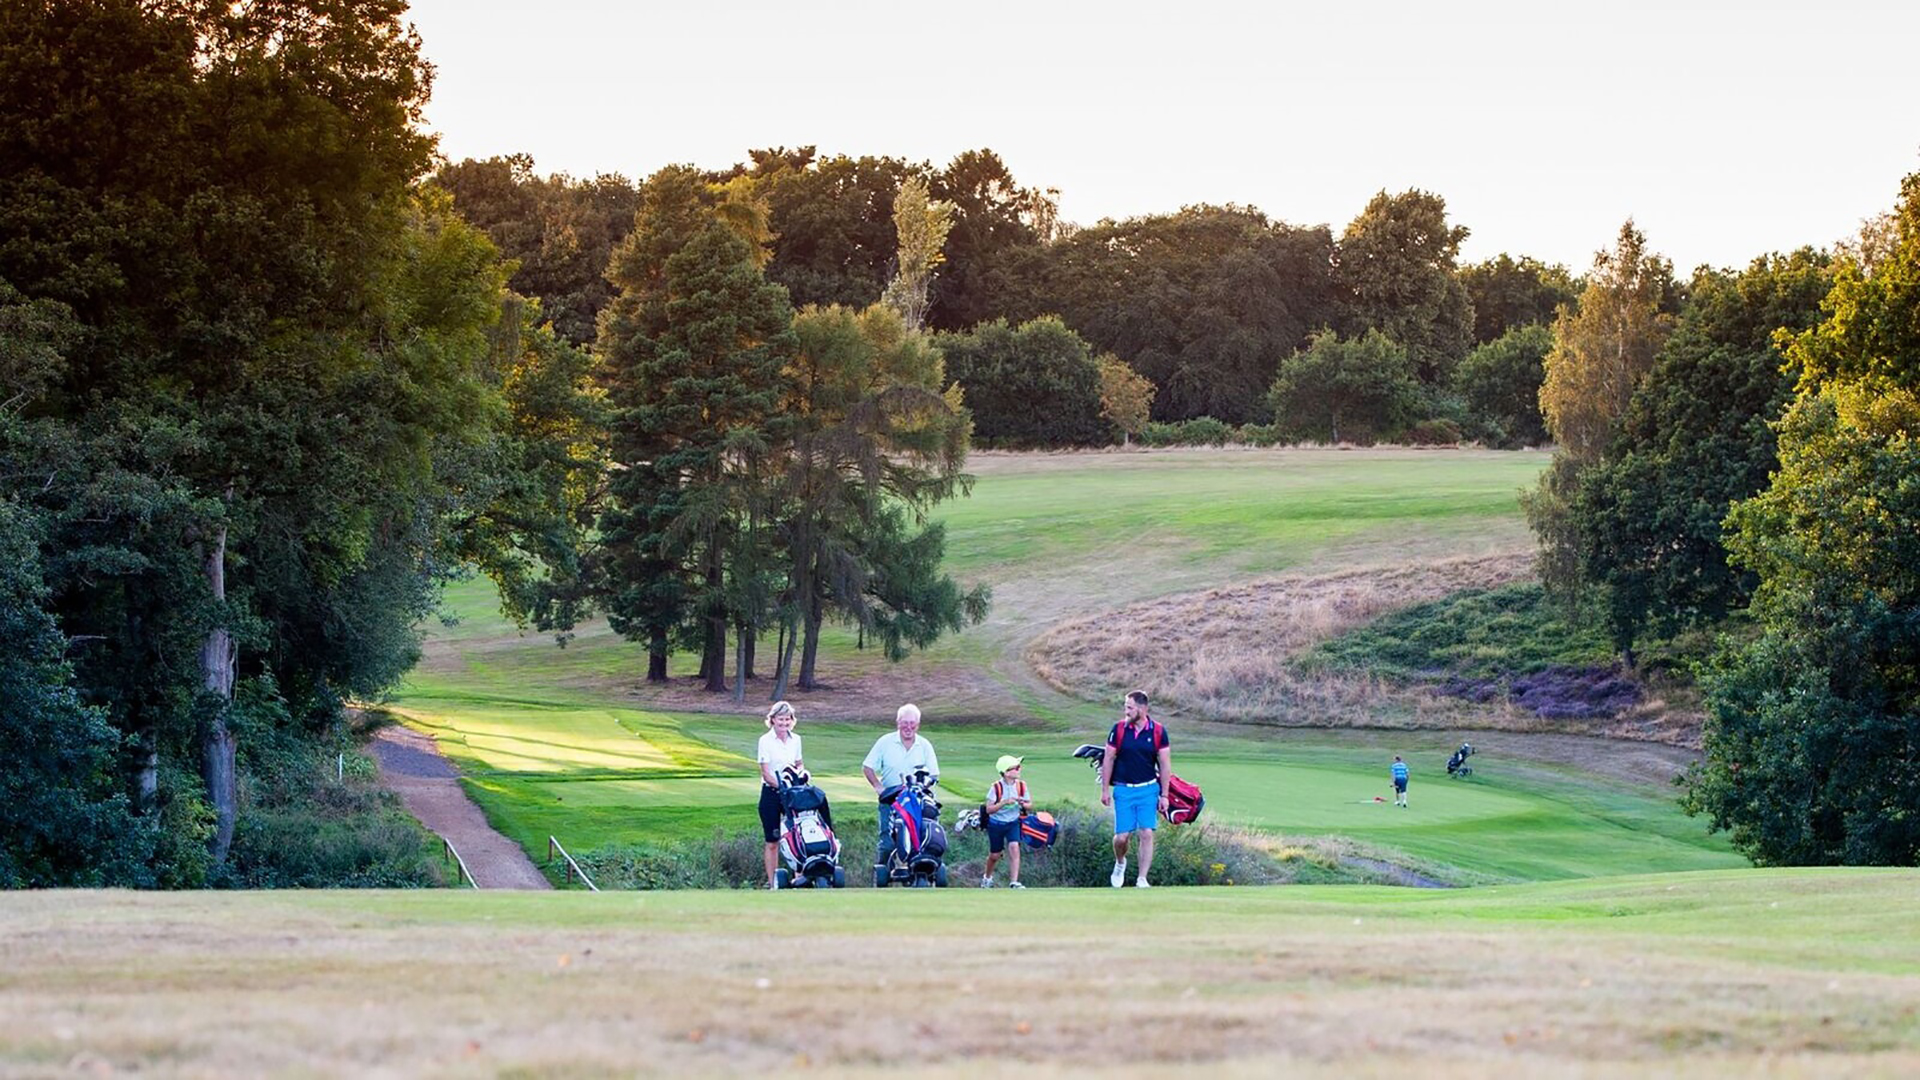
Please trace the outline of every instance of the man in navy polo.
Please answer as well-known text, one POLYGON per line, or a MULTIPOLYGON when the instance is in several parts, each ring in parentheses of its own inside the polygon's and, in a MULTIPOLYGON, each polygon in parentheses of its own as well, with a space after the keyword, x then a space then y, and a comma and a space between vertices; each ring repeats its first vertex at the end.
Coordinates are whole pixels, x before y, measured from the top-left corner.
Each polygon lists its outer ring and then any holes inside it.
POLYGON ((1171 774, 1169 741, 1164 728, 1149 716, 1147 694, 1137 690, 1126 695, 1123 720, 1111 730, 1101 768, 1101 802, 1114 808, 1115 818, 1113 848, 1115 860, 1109 882, 1116 889, 1124 884, 1130 836, 1138 835, 1138 873, 1135 887, 1151 887, 1148 878, 1154 850, 1154 832, 1158 816, 1168 809, 1167 787, 1171 774))

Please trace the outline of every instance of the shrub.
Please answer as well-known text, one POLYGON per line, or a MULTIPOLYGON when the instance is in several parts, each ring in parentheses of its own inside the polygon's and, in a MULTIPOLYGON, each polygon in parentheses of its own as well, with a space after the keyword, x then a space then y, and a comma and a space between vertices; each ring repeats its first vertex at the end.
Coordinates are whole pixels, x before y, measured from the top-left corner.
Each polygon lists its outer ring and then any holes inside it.
POLYGON ((1271 447, 1287 441, 1279 424, 1247 424, 1240 426, 1232 440, 1238 443, 1255 447, 1271 447))
POLYGON ((1139 436, 1140 445, 1158 448, 1179 445, 1180 425, 1156 421, 1148 423, 1139 436))
POLYGON ((1289 433, 1308 439, 1369 445, 1383 433, 1396 430, 1420 412, 1421 394, 1406 350, 1376 330, 1369 330, 1363 337, 1343 341, 1330 332, 1315 335, 1308 347, 1283 361, 1268 396, 1274 417, 1289 433))
POLYGON ((1417 446, 1455 445, 1466 439, 1459 425, 1449 419, 1427 419, 1414 424, 1405 432, 1404 439, 1407 444, 1417 446))
MULTIPOLYGON (((1206 821, 1195 825, 1163 826, 1156 833, 1156 849, 1151 877, 1156 885, 1240 885, 1271 884, 1293 879, 1291 874, 1249 834, 1206 821)), ((1031 886, 1070 887, 1108 887, 1112 860, 1112 822, 1107 812, 1072 806, 1054 812, 1061 825, 1060 838, 1050 850, 1023 852, 1022 881, 1031 886)), ((984 867, 988 846, 983 832, 971 831, 953 839, 947 860, 954 884, 977 882, 984 867)))
MULTIPOLYGON (((606 846, 576 857, 577 862, 601 889, 704 889, 758 887, 764 884, 763 841, 757 832, 729 832, 717 827, 707 840, 606 846)), ((842 859, 849 868, 849 882, 865 877, 853 871, 858 862, 842 859)), ((849 854, 857 850, 857 844, 848 844, 843 835, 843 846, 849 854)))
POLYGON ((978 445, 1015 447, 1094 446, 1109 442, 1109 426, 1102 416, 1100 371, 1085 341, 1056 318, 1044 317, 1011 328, 1004 319, 982 324, 965 333, 941 333, 934 338, 944 357, 947 378, 961 386, 975 421, 974 438, 978 445))
POLYGON ((374 761, 358 749, 344 723, 336 721, 318 735, 303 731, 269 679, 252 679, 237 687, 230 723, 242 733, 239 811, 227 863, 208 872, 208 884, 249 888, 355 888, 436 887, 452 883, 438 840, 400 807, 397 798, 380 783, 374 761))
POLYGON ((1539 391, 1544 378, 1544 358, 1554 345, 1551 328, 1538 324, 1515 327, 1498 338, 1471 351, 1452 375, 1452 387, 1464 400, 1474 435, 1489 445, 1503 448, 1543 444, 1550 440, 1539 407, 1539 391))
POLYGON ((1211 417, 1197 417, 1178 424, 1176 437, 1180 446, 1220 446, 1226 444, 1233 434, 1233 429, 1223 422, 1211 417))

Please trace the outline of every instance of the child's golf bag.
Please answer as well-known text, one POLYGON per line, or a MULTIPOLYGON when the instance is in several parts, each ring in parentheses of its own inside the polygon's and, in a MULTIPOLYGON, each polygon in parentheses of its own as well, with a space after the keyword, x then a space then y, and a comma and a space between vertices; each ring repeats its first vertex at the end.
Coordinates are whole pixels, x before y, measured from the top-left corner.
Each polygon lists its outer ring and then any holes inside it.
POLYGON ((1050 812, 1038 811, 1022 816, 1019 820, 1018 841, 1035 850, 1043 850, 1052 846, 1057 841, 1060 828, 1055 818, 1050 812))
MULTIPOLYGON (((1171 824, 1185 824, 1195 821, 1205 806, 1204 796, 1198 786, 1181 778, 1177 774, 1169 777, 1167 819, 1171 824)), ((1106 746, 1085 743, 1075 750, 1072 756, 1088 760, 1090 766, 1097 772, 1103 764, 1106 746)))
POLYGON ((1474 772, 1467 759, 1476 752, 1470 744, 1463 742, 1462 746, 1450 757, 1446 767, 1448 775, 1455 778, 1469 776, 1474 772))
POLYGON ((821 789, 811 784, 806 774, 783 769, 779 793, 783 827, 779 844, 784 866, 776 871, 776 884, 780 889, 803 887, 845 887, 845 873, 839 862, 840 844, 827 821, 827 799, 821 789))
POLYGON ((939 820, 941 806, 930 791, 938 779, 918 769, 902 783, 885 788, 879 795, 887 826, 880 857, 874 867, 874 883, 877 888, 897 883, 909 887, 946 887, 948 880, 944 859, 947 847, 946 833, 939 820))

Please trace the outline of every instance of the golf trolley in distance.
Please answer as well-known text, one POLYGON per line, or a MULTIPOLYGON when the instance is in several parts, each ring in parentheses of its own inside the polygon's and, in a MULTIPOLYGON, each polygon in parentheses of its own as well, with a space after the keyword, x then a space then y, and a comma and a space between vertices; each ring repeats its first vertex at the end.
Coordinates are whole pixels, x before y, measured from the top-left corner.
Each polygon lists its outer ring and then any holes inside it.
POLYGON ((946 833, 939 820, 941 805, 930 790, 938 781, 924 770, 917 770, 901 783, 887 787, 879 793, 879 802, 885 809, 889 829, 879 858, 874 865, 874 886, 881 888, 894 884, 917 888, 948 886, 948 876, 944 861, 947 844, 946 833))
POLYGON ((821 789, 811 784, 808 774, 787 769, 781 772, 778 794, 781 807, 782 829, 778 846, 784 865, 775 871, 775 881, 778 889, 800 888, 845 887, 846 874, 839 861, 840 844, 825 819, 827 800, 821 789))
POLYGON ((1451 756, 1447 763, 1446 770, 1450 778, 1462 778, 1473 775, 1473 768, 1468 762, 1468 758, 1476 753, 1475 749, 1468 743, 1463 742, 1462 746, 1451 756))

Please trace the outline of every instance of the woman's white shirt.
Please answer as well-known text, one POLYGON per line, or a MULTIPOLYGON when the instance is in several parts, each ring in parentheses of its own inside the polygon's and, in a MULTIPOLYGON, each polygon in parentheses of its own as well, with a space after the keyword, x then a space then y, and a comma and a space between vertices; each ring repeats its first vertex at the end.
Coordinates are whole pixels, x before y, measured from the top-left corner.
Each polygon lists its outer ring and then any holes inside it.
POLYGON ((777 779, 781 770, 802 760, 801 737, 795 732, 789 732, 787 740, 781 740, 775 731, 767 730, 758 741, 758 762, 777 779))

